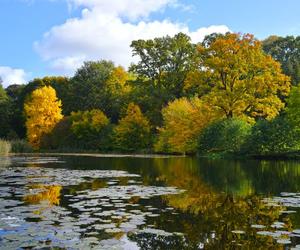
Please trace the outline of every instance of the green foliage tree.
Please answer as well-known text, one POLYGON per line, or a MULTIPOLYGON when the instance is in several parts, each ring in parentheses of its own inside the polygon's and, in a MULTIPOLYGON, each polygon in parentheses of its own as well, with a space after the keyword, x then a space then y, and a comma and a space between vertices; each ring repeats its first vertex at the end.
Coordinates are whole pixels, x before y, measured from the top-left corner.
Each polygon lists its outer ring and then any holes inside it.
POLYGON ((133 82, 135 87, 135 101, 141 106, 143 110, 147 110, 147 116, 150 117, 152 122, 158 125, 161 121, 160 111, 163 105, 167 104, 170 101, 180 97, 183 95, 184 82, 189 71, 194 68, 196 55, 196 46, 192 44, 190 39, 187 35, 180 33, 172 37, 167 36, 162 38, 157 38, 149 40, 138 40, 132 42, 131 47, 133 51, 133 55, 138 57, 139 59, 138 63, 131 66, 130 70, 137 75, 137 79, 133 82))
POLYGON ((271 121, 260 120, 254 125, 251 132, 251 136, 247 140, 247 141, 243 147, 242 151, 248 154, 259 155, 269 155, 276 154, 285 153, 293 151, 300 149, 300 132, 294 129, 294 126, 290 124, 287 120, 285 116, 279 116, 271 121))
POLYGON ((12 113, 11 111, 10 127, 17 137, 23 139, 26 137, 25 118, 24 114, 23 113, 23 108, 24 104, 22 99, 21 101, 22 95, 22 93, 25 87, 25 85, 21 85, 13 84, 15 85, 11 85, 6 88, 7 95, 8 95, 11 101, 11 107, 12 113))
POLYGON ((106 116, 101 110, 94 109, 89 111, 84 111, 72 112, 70 118, 72 122, 71 130, 74 134, 78 140, 79 147, 89 149, 105 150, 110 146, 108 141, 110 134, 110 129, 111 129, 109 120, 106 116))
POLYGON ((0 81, 0 138, 7 138, 8 135, 11 130, 11 124, 12 108, 11 101, 5 90, 3 88, 0 81))
POLYGON ((300 86, 295 86, 297 87, 293 87, 288 98, 287 99, 287 105, 286 112, 288 120, 289 123, 296 129, 300 130, 300 86))
POLYGON ((99 109, 103 111, 113 122, 117 121, 121 107, 124 102, 123 98, 130 90, 126 84, 127 81, 130 77, 126 71, 121 67, 115 67, 113 62, 103 60, 94 62, 90 61, 85 63, 82 67, 78 69, 75 75, 71 80, 71 84, 70 97, 68 103, 68 112, 73 111, 99 109))
POLYGON ((204 129, 199 138, 198 147, 198 151, 200 154, 211 153, 239 153, 244 143, 245 143, 251 132, 251 125, 244 121, 236 118, 229 119, 224 119, 213 123, 204 129))
POLYGON ((136 104, 130 103, 127 108, 126 115, 120 120, 118 124, 114 129, 114 140, 116 149, 123 151, 127 151, 131 152, 136 151, 141 151, 149 149, 151 146, 151 127, 149 122, 147 118, 145 118, 140 109, 136 104))
POLYGON ((263 41, 263 47, 264 51, 272 56, 276 61, 280 62, 283 72, 287 75, 291 77, 291 81, 293 85, 298 85, 300 82, 300 36, 295 37, 293 36, 281 37, 275 36, 271 36, 263 41))
POLYGON ((51 133, 43 135, 42 139, 41 140, 41 148, 44 149, 51 149, 63 151, 65 150, 70 151, 74 150, 78 150, 83 147, 79 144, 81 143, 77 138, 75 134, 73 133, 71 129, 72 123, 70 116, 66 117, 65 117, 57 123, 51 132, 51 133))

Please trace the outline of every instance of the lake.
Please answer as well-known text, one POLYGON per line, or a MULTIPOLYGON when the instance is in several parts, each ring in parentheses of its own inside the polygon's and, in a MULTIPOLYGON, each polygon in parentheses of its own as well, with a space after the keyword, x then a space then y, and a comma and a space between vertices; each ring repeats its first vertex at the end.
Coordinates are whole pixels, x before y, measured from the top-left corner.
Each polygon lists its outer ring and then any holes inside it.
POLYGON ((253 161, 213 160, 185 157, 104 157, 51 155, 53 156, 40 156, 0 158, 0 249, 149 249, 300 249, 300 161, 253 161))

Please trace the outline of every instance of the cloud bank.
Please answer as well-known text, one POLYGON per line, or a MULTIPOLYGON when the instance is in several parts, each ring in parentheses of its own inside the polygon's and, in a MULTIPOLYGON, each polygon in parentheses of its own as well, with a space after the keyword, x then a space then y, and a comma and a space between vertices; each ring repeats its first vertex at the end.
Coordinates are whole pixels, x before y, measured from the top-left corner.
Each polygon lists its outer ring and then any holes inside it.
POLYGON ((8 87, 9 85, 16 84, 22 84, 26 83, 26 79, 27 73, 22 69, 15 69, 10 67, 4 66, 0 66, 0 76, 2 80, 2 83, 3 87, 8 87))
POLYGON ((48 62, 51 68, 60 73, 70 75, 86 60, 97 60, 102 59, 111 60, 120 65, 127 67, 134 60, 131 55, 130 45, 133 40, 142 39, 150 39, 167 35, 174 35, 179 32, 183 32, 187 34, 192 38, 193 42, 200 42, 205 36, 214 32, 224 33, 229 31, 228 27, 224 25, 218 25, 200 28, 192 32, 187 25, 165 19, 160 21, 150 19, 151 13, 162 12, 168 8, 184 8, 184 6, 175 0, 115 0, 111 1, 107 0, 67 0, 70 8, 81 8, 81 13, 80 17, 67 19, 63 24, 52 27, 49 31, 44 34, 42 40, 34 42, 34 47, 44 61, 48 62))

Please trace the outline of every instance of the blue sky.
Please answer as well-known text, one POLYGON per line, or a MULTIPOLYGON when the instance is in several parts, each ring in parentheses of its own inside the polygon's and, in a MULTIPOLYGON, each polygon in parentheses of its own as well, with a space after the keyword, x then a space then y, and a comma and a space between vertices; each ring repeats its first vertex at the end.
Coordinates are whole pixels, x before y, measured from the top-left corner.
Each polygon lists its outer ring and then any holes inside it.
POLYGON ((132 60, 129 45, 131 40, 141 38, 145 39, 168 34, 172 35, 180 31, 188 33, 194 42, 200 41, 204 35, 214 31, 221 32, 229 31, 248 33, 253 33, 257 38, 262 39, 270 35, 275 34, 283 36, 300 34, 300 21, 299 14, 300 0, 254 0, 250 1, 242 0, 122 0, 0 0, 0 28, 1 32, 0 61, 0 75, 4 81, 3 85, 25 82, 35 77, 41 77, 45 75, 72 75, 76 69, 86 60, 111 59, 115 62, 126 67, 132 60))

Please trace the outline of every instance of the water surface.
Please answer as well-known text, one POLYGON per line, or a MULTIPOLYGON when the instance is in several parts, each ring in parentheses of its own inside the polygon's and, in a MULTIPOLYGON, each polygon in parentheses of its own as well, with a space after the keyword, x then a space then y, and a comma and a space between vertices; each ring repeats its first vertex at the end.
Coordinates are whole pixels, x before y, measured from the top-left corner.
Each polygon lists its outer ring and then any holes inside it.
POLYGON ((300 162, 286 161, 239 161, 211 160, 183 157, 156 158, 65 156, 60 155, 43 157, 22 157, 0 158, 0 249, 129 249, 285 249, 300 248, 300 162))

